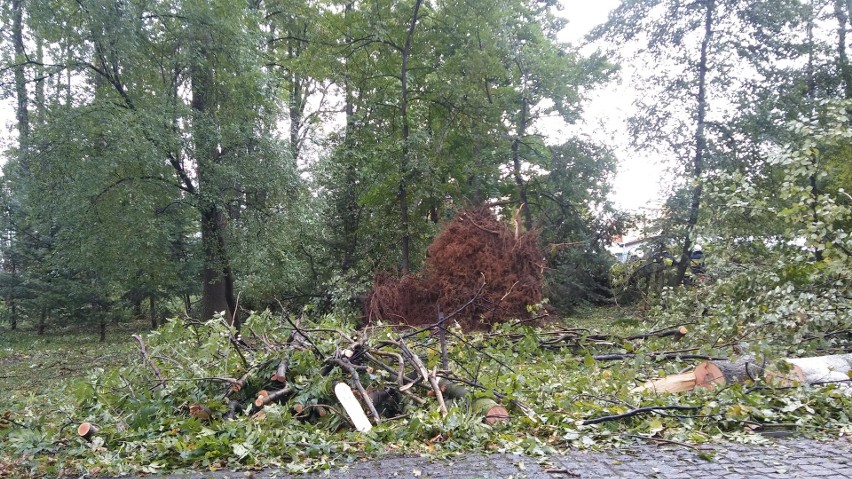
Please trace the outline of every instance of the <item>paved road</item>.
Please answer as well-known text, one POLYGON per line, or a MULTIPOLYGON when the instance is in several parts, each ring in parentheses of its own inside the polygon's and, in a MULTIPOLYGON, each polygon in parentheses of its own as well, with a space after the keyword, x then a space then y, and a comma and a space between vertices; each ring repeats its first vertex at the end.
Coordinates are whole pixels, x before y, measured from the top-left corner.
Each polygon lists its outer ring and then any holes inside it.
POLYGON ((212 478, 223 479, 308 479, 335 478, 392 479, 440 478, 459 479, 512 479, 636 478, 675 479, 707 478, 720 479, 811 478, 852 478, 852 439, 847 437, 823 441, 799 439, 779 440, 770 445, 760 446, 739 444, 702 446, 702 449, 714 451, 712 460, 701 459, 695 450, 679 446, 642 445, 606 452, 575 451, 546 459, 511 455, 466 455, 449 461, 415 457, 390 457, 354 463, 346 467, 300 476, 292 476, 280 472, 195 474, 169 477, 184 479, 212 478))

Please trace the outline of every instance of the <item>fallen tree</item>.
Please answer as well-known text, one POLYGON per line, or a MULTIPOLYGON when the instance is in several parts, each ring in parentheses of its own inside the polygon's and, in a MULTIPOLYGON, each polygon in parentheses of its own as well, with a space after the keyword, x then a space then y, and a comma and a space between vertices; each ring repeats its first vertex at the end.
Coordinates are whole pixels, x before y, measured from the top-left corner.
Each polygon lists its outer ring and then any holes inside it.
POLYGON ((748 382, 765 382, 771 385, 786 386, 801 384, 821 384, 850 381, 852 377, 852 354, 822 356, 799 358, 784 358, 774 363, 770 363, 765 359, 757 359, 749 354, 733 360, 709 360, 698 364, 693 370, 650 381, 633 390, 633 392, 649 391, 663 393, 675 393, 691 391, 696 387, 711 389, 730 384, 736 384, 748 382))

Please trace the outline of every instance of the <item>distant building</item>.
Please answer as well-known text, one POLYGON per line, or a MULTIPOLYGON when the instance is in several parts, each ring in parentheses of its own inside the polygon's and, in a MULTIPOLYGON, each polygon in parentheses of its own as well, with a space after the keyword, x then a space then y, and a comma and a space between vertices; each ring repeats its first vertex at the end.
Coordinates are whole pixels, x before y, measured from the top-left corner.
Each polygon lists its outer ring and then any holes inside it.
POLYGON ((624 263, 630 261, 631 257, 643 258, 644 254, 643 247, 651 240, 647 238, 633 238, 618 236, 613 239, 613 243, 608 246, 607 250, 616 257, 617 261, 624 263))

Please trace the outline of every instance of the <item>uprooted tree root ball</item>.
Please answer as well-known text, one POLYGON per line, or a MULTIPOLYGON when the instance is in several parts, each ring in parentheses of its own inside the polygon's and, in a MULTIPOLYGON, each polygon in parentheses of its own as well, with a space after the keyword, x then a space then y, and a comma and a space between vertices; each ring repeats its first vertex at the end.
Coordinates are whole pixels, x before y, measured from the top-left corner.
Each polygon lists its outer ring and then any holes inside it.
POLYGON ((464 308, 453 318, 466 330, 488 330, 493 324, 529 316, 528 305, 539 303, 542 297, 541 288, 545 260, 537 244, 536 232, 517 233, 512 231, 486 208, 461 212, 446 225, 427 250, 427 258, 424 270, 420 275, 407 275, 399 279, 385 273, 377 275, 373 291, 367 299, 366 314, 368 322, 380 321, 418 326, 436 323, 439 313, 449 314, 464 308))

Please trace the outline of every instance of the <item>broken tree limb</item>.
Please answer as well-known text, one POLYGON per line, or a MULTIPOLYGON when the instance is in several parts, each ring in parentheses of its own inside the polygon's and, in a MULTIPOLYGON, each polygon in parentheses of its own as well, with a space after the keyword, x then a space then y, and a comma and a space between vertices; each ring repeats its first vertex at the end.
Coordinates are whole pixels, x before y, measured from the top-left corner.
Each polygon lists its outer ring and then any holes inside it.
POLYGON ((580 425, 591 425, 614 420, 618 420, 634 416, 640 414, 665 410, 679 410, 688 411, 700 409, 700 406, 650 406, 646 407, 640 407, 621 414, 610 415, 582 421, 580 425))
POLYGON ((273 391, 267 391, 263 390, 258 392, 258 398, 254 402, 255 408, 260 409, 269 404, 278 401, 292 393, 292 389, 287 387, 282 389, 273 391))
POLYGON ((140 335, 132 335, 133 338, 137 340, 140 345, 140 353, 143 359, 151 368, 159 381, 159 386, 165 388, 166 382, 161 373, 159 369, 156 365, 150 358, 147 352, 147 349, 143 340, 140 335))
POLYGON ((421 360, 417 355, 413 354, 401 337, 398 343, 403 354, 415 367, 415 368, 426 381, 430 383, 435 394, 436 399, 439 404, 439 408, 442 415, 446 415, 448 411, 445 404, 442 392, 438 384, 436 374, 430 374, 421 360))
POLYGON ((444 378, 442 378, 437 382, 442 392, 445 399, 450 400, 456 400, 467 396, 468 390, 460 384, 458 384, 444 378))
POLYGON ((647 339, 652 337, 656 337, 660 338, 664 337, 673 336, 675 341, 679 341, 688 333, 688 329, 682 325, 677 327, 669 329, 665 329, 642 334, 637 334, 623 338, 626 340, 630 340, 647 339))
MULTIPOLYGON (((677 351, 668 351, 666 352, 634 353, 617 353, 596 355, 590 356, 597 361, 607 361, 631 359, 641 355, 646 356, 653 360, 659 361, 675 359, 699 359, 717 361, 725 359, 706 355, 682 353, 677 351)), ((583 361, 585 358, 578 358, 578 361, 583 361)))
POLYGON ((272 375, 270 380, 274 382, 286 383, 286 373, 288 368, 289 362, 289 355, 282 359, 275 371, 272 375))
POLYGON ((231 383, 231 390, 229 394, 238 392, 244 388, 248 385, 248 380, 253 371, 252 369, 248 370, 241 378, 231 383))

